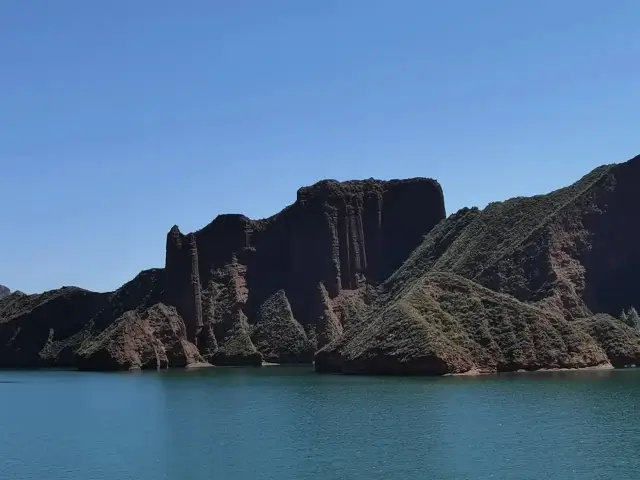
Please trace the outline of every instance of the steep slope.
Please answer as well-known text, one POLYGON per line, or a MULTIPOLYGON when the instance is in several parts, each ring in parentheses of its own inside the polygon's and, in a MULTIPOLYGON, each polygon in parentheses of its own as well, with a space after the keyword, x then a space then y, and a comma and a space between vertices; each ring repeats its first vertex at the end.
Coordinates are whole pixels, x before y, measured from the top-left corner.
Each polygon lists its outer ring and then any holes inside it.
POLYGON ((184 367, 191 364, 205 363, 194 344, 186 341, 186 328, 183 321, 177 314, 174 308, 159 303, 141 312, 127 311, 105 330, 95 337, 86 339, 78 350, 76 358, 78 368, 88 370, 159 369, 170 367, 184 367))
POLYGON ((0 298, 2 298, 9 295, 11 292, 9 288, 3 285, 0 285, 0 298))
POLYGON ((294 319, 291 308, 284 291, 280 290, 263 303, 258 314, 256 323, 253 329, 252 339, 258 351, 262 353, 264 359, 269 362, 280 361, 304 361, 311 363, 316 348, 309 339, 302 325, 294 319))
POLYGON ((613 365, 622 366, 640 360, 640 335, 618 320, 609 317, 597 319, 600 327, 591 319, 573 322, 557 314, 520 302, 511 296, 494 292, 464 278, 447 273, 431 273, 424 276, 393 303, 372 313, 363 323, 347 330, 342 338, 316 354, 316 370, 320 372, 387 374, 428 374, 439 375, 452 373, 533 370, 544 368, 576 368, 613 365), (624 354, 613 353, 610 345, 614 338, 624 345, 620 349, 624 354), (595 335, 594 328, 601 328, 601 334, 595 335))
POLYGON ((445 217, 444 202, 441 188, 435 180, 418 178, 406 180, 380 181, 373 180, 344 182, 324 181, 298 191, 296 202, 273 217, 263 220, 252 220, 240 215, 221 215, 200 231, 184 235, 174 226, 168 234, 166 261, 167 285, 164 303, 175 306, 185 321, 189 340, 196 343, 209 361, 218 364, 257 363, 256 354, 275 362, 308 362, 318 343, 318 325, 322 326, 321 342, 328 328, 338 333, 356 306, 367 301, 367 288, 387 278, 422 240, 424 235, 445 217), (279 315, 266 322, 264 311, 271 310, 277 297, 279 315), (286 348, 279 342, 290 342, 286 348))
POLYGON ((75 287, 64 287, 58 290, 46 292, 38 295, 12 294, 0 300, 0 367, 28 367, 73 366, 73 352, 66 347, 76 347, 89 332, 86 323, 108 305, 108 295, 91 292, 75 287))
POLYGON ((421 271, 446 271, 469 278, 493 290, 510 294, 522 301, 538 303, 571 318, 581 318, 593 313, 608 313, 616 316, 624 309, 640 303, 640 289, 635 279, 640 271, 640 251, 634 238, 632 220, 640 207, 640 156, 625 163, 600 167, 569 187, 544 195, 528 198, 517 198, 489 205, 485 210, 462 210, 438 226, 387 283, 389 288, 397 289, 421 271))
POLYGON ((418 373, 458 373, 474 369, 494 371, 570 366, 594 366, 609 361, 616 366, 639 362, 638 333, 611 316, 593 314, 606 313, 615 316, 630 306, 640 304, 640 288, 635 280, 640 272, 640 251, 632 234, 634 226, 628 223, 640 206, 640 156, 623 164, 602 166, 569 187, 544 195, 491 204, 484 209, 462 209, 436 226, 402 266, 383 284, 383 291, 361 323, 318 353, 315 367, 320 371, 338 371, 418 373), (512 331, 511 344, 498 341, 494 331, 512 331), (484 323, 488 332, 483 338, 474 337, 473 329, 484 323), (515 348, 524 353, 519 356, 508 354, 515 348), (487 311, 487 302, 500 306, 487 311), (543 341, 535 341, 537 335, 542 335, 543 341))
POLYGON ((75 287, 66 287, 35 295, 28 295, 16 292, 0 300, 0 367, 71 367, 76 366, 75 352, 83 342, 98 335, 116 319, 126 312, 132 310, 143 310, 160 301, 163 289, 163 271, 159 269, 142 271, 137 277, 114 292, 106 293, 95 293, 75 287))

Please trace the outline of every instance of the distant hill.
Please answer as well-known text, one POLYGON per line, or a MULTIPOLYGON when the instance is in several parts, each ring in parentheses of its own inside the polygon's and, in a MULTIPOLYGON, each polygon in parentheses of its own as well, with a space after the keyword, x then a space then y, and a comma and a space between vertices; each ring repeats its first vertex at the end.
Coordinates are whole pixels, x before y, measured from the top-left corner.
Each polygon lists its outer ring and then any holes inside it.
POLYGON ((7 287, 3 285, 0 285, 0 298, 7 296, 11 293, 11 290, 7 287))

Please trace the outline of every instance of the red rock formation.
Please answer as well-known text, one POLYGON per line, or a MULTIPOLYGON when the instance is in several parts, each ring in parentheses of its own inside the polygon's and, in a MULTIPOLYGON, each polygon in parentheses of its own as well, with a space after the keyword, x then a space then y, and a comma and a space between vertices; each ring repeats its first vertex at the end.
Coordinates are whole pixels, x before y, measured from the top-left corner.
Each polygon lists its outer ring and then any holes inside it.
POLYGON ((195 345, 186 340, 186 329, 183 321, 173 307, 168 307, 160 303, 141 312, 127 311, 98 336, 85 340, 79 349, 76 358, 78 368, 89 370, 163 369, 170 367, 184 367, 195 364, 205 364, 195 345))
MULTIPOLYGON (((238 317, 230 310, 239 309, 250 324, 255 323, 262 304, 279 291, 283 291, 295 319, 314 338, 318 317, 313 300, 318 294, 318 285, 323 284, 329 299, 336 299, 342 292, 361 289, 365 284, 376 284, 393 272, 436 224, 445 217, 444 201, 441 188, 435 180, 418 178, 407 180, 379 181, 371 180, 343 182, 328 180, 299 190, 294 204, 269 219, 255 221, 241 215, 221 215, 203 229, 188 235, 181 234, 177 227, 173 227, 167 237, 166 273, 167 283, 165 302, 175 306, 187 325, 189 340, 201 342, 198 332, 203 331, 210 351, 215 342, 218 357, 229 331, 244 332, 243 328, 230 328, 229 319, 238 317), (240 283, 246 292, 239 294, 229 292, 238 290, 240 283), (208 326, 202 331, 202 325, 216 324, 215 329, 208 326), (227 311, 226 318, 223 312, 215 313, 220 308, 227 311)), ((249 348, 247 355, 254 355, 253 349, 243 342, 249 348)), ((268 351, 278 350, 272 345, 268 351)), ((285 355, 290 361, 293 355, 285 355)))
POLYGON ((346 330, 341 338, 317 353, 315 365, 319 371, 373 373, 459 373, 469 371, 507 371, 523 369, 588 367, 608 364, 617 367, 640 363, 640 328, 628 326, 618 318, 623 310, 640 306, 640 250, 635 230, 635 214, 640 208, 640 160, 640 156, 621 164, 605 165, 594 170, 572 185, 546 194, 492 203, 483 210, 463 209, 440 223, 383 286, 384 293, 360 323, 346 330))
POLYGON ((138 310, 143 311, 161 300, 164 284, 164 271, 160 269, 150 269, 141 273, 114 292, 102 293, 91 292, 75 287, 65 287, 40 294, 28 295, 17 291, 0 300, 0 367, 73 367, 77 365, 76 350, 85 340, 98 336, 118 318, 128 311, 138 310))
POLYGON ((492 203, 484 209, 464 209, 446 219, 442 192, 437 182, 427 179, 339 182, 327 180, 299 190, 295 203, 267 220, 251 220, 241 215, 221 215, 199 231, 184 236, 176 226, 167 235, 166 269, 147 270, 114 292, 94 293, 70 286, 38 295, 11 294, 0 299, 0 367, 82 366, 90 369, 152 368, 206 361, 219 365, 260 365, 264 360, 276 362, 307 362, 315 349, 317 370, 334 372, 432 374, 585 366, 640 364, 640 330, 616 318, 622 309, 640 308, 638 281, 640 258, 633 217, 640 206, 640 157, 623 164, 601 166, 571 186, 547 194, 492 203))
POLYGON ((182 235, 176 225, 170 231, 167 238, 166 259, 165 269, 169 279, 165 293, 168 303, 175 306, 180 315, 187 320, 187 336, 190 341, 194 341, 202 325, 202 315, 201 288, 199 272, 198 252, 195 235, 191 234, 186 236, 182 235))

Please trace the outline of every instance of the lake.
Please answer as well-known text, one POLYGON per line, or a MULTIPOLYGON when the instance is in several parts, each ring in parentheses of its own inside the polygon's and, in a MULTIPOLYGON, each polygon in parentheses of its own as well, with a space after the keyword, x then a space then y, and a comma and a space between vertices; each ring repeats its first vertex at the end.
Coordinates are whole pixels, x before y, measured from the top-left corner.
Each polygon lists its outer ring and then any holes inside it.
POLYGON ((68 371, 0 371, 0 479, 33 480, 279 479, 304 480, 389 479, 640 479, 640 370, 553 372, 476 377, 412 378, 321 376, 306 368, 269 367, 261 369, 218 368, 209 370, 129 373, 84 373, 68 371))

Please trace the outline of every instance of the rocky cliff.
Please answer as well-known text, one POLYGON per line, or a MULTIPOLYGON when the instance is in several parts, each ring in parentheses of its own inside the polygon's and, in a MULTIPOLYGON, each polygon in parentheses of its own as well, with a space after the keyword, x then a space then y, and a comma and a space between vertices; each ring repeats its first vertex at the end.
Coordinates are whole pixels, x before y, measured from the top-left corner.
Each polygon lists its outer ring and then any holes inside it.
POLYGON ((295 203, 272 217, 255 221, 241 215, 220 215, 202 229, 185 235, 175 225, 166 236, 166 268, 146 270, 114 292, 97 293, 70 286, 32 296, 14 292, 0 299, 0 367, 76 367, 84 369, 154 369, 208 363, 216 365, 261 365, 265 363, 314 363, 318 372, 393 374, 440 374, 589 367, 620 367, 640 363, 640 327, 622 319, 621 311, 640 306, 640 251, 635 236, 635 214, 640 208, 640 160, 639 156, 626 163, 602 166, 568 187, 547 194, 492 203, 484 209, 465 208, 446 218, 442 191, 437 181, 422 178, 387 181, 323 181, 298 191, 295 203))
POLYGON ((33 296, 15 293, 0 300, 0 367, 76 366, 86 369, 162 368, 206 361, 219 365, 260 365, 264 362, 310 363, 316 350, 340 338, 345 327, 363 320, 378 285, 397 269, 428 232, 445 218, 444 198, 439 184, 433 179, 417 178, 405 180, 380 181, 372 180, 341 182, 329 180, 298 190, 296 202, 271 218, 253 221, 241 215, 220 215, 200 231, 184 235, 176 225, 167 234, 165 268, 146 271, 113 293, 94 293, 71 286, 33 296))
POLYGON ((143 311, 127 311, 103 331, 94 337, 90 337, 81 344, 77 352, 76 361, 78 368, 88 370, 153 369, 172 367, 185 367, 190 365, 205 363, 195 345, 187 341, 186 327, 174 308, 158 303, 143 311))
POLYGON ((164 272, 161 268, 141 272, 138 276, 114 292, 104 293, 95 293, 75 287, 65 287, 40 294, 32 295, 17 292, 0 299, 0 368, 15 367, 74 367, 78 365, 77 351, 87 342, 93 342, 103 334, 106 329, 127 312, 141 312, 161 301, 164 288, 164 272))
POLYGON ((464 209, 452 215, 432 230, 421 244, 384 284, 361 321, 321 350, 316 357, 316 369, 320 371, 374 373, 411 373, 434 374, 492 371, 530 370, 547 367, 623 366, 640 362, 640 341, 637 329, 629 327, 616 318, 622 310, 640 304, 640 289, 636 280, 640 272, 640 249, 634 235, 634 217, 640 206, 640 156, 625 163, 600 167, 569 187, 548 194, 493 203, 483 210, 464 209))
POLYGON ((184 236, 175 225, 167 236, 165 304, 174 305, 186 322, 188 339, 198 345, 208 361, 217 364, 256 364, 264 359, 274 362, 310 362, 316 349, 342 328, 342 323, 348 320, 350 306, 367 302, 367 288, 384 280, 398 267, 429 231, 445 217, 444 201, 441 188, 435 180, 418 178, 408 180, 378 181, 373 180, 344 182, 324 181, 298 191, 296 202, 273 217, 262 220, 251 220, 241 215, 221 215, 201 230, 184 236))

